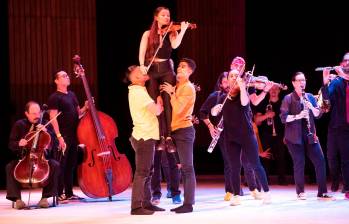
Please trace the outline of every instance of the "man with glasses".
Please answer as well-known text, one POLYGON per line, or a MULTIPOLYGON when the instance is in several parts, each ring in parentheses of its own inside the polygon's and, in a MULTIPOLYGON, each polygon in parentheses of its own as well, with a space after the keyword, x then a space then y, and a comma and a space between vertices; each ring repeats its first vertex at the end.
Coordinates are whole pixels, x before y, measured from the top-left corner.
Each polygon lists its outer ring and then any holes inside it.
POLYGON ((322 89, 324 99, 329 99, 331 104, 331 111, 327 137, 327 154, 329 167, 332 180, 332 190, 338 190, 339 180, 339 173, 341 168, 343 180, 343 191, 345 194, 344 198, 349 200, 349 123, 349 52, 344 55, 340 66, 333 67, 338 75, 339 76, 330 82, 330 69, 325 69, 323 72, 323 80, 324 86, 322 89), (339 166, 338 158, 340 156, 341 166, 339 166))
POLYGON ((82 199, 73 194, 73 175, 75 168, 77 165, 77 129, 80 115, 81 116, 85 113, 88 107, 86 100, 84 107, 80 108, 77 98, 74 92, 67 89, 70 84, 70 79, 68 75, 65 71, 60 71, 54 74, 54 81, 56 85, 56 91, 50 95, 48 102, 50 118, 54 118, 59 112, 62 112, 60 116, 52 121, 52 125, 59 142, 57 153, 61 167, 61 173, 58 188, 59 198, 58 196, 59 201, 82 199))
POLYGON ((280 116, 281 120, 285 125, 285 133, 284 138, 293 162, 294 178, 296 186, 297 200, 306 200, 304 188, 304 177, 305 155, 307 153, 315 168, 318 190, 317 196, 319 200, 333 200, 333 197, 327 194, 326 177, 326 166, 324 156, 318 139, 316 135, 316 131, 314 121, 314 117, 320 117, 320 111, 315 98, 311 93, 305 93, 306 81, 304 74, 301 72, 296 72, 292 77, 292 83, 294 88, 293 92, 285 96, 282 102, 280 110, 280 116))

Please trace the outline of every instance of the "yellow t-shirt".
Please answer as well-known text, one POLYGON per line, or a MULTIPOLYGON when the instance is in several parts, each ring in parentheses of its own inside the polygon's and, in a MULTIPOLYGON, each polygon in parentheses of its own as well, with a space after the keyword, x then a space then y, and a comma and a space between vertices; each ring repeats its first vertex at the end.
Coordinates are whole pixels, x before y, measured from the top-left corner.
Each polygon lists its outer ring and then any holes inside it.
POLYGON ((189 127, 193 125, 192 120, 192 113, 193 113, 196 96, 196 93, 194 85, 189 81, 188 81, 183 84, 179 86, 176 87, 175 95, 171 97, 172 113, 172 115, 171 130, 174 131, 180 128, 184 128, 189 127))
POLYGON ((145 87, 137 85, 131 85, 128 87, 129 91, 128 96, 129 102, 129 106, 131 115, 133 122, 133 127, 132 136, 137 140, 143 139, 146 140, 150 139, 159 140, 159 126, 157 117, 147 109, 147 106, 154 101, 149 95, 145 87))

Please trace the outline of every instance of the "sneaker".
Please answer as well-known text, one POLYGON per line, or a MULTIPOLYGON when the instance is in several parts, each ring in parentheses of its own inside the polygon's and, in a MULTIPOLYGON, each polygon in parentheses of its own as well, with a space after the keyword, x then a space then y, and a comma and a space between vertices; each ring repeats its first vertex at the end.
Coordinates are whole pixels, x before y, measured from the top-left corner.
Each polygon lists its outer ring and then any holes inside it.
POLYGON ((42 198, 38 203, 38 207, 43 208, 49 208, 49 204, 47 198, 42 198))
POLYGON ((183 205, 171 210, 172 211, 174 211, 176 213, 188 213, 193 212, 193 206, 190 204, 183 204, 183 205))
POLYGON ((329 195, 325 193, 317 197, 319 199, 317 200, 326 201, 333 201, 336 199, 334 197, 329 195))
POLYGON ((261 191, 260 193, 257 189, 253 189, 255 190, 251 191, 251 196, 256 200, 262 200, 263 198, 261 191))
POLYGON ((66 196, 66 200, 81 200, 85 199, 77 195, 74 194, 70 196, 66 196))
POLYGON ((170 190, 168 190, 166 196, 166 198, 172 198, 172 194, 170 190))
POLYGON ((165 150, 166 148, 166 142, 164 136, 161 136, 159 141, 156 147, 156 150, 161 151, 165 150))
POLYGON ((159 207, 151 204, 145 207, 144 208, 151 211, 165 211, 165 209, 159 207))
POLYGON ((25 202, 20 199, 17 199, 15 203, 15 208, 19 210, 22 209, 24 209, 26 206, 26 204, 24 203, 25 202))
POLYGON ((301 193, 300 192, 297 196, 297 199, 300 200, 306 200, 306 196, 304 192, 301 193))
POLYGON ((240 197, 239 195, 234 195, 232 199, 232 203, 229 205, 233 206, 236 206, 241 204, 240 197))
POLYGON ((230 201, 232 197, 232 193, 228 192, 227 191, 224 197, 224 201, 230 201))
POLYGON ((271 197, 270 192, 264 192, 263 195, 262 199, 263 199, 262 203, 265 204, 271 204, 271 197))
POLYGON ((154 214, 154 211, 151 211, 141 207, 140 208, 132 209, 131 211, 131 215, 150 215, 154 214))
POLYGON ((349 191, 347 191, 344 195, 344 199, 347 200, 349 200, 349 191))
POLYGON ((169 153, 173 153, 176 152, 176 147, 171 137, 170 137, 166 139, 166 144, 167 150, 169 153))
POLYGON ((158 197, 153 197, 151 200, 151 204, 153 205, 157 205, 160 204, 160 198, 158 197))
POLYGON ((182 202, 180 195, 176 195, 172 197, 172 200, 173 204, 181 204, 182 202))

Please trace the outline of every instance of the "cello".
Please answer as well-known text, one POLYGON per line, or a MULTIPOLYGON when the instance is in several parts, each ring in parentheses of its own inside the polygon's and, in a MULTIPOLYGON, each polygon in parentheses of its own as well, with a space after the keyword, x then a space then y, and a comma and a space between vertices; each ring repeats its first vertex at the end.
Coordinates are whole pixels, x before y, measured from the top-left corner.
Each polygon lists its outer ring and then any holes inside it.
MULTIPOLYGON (((50 169, 48 162, 48 160, 46 160, 44 152, 49 147, 51 140, 51 136, 47 132, 42 130, 43 128, 38 129, 40 130, 30 131, 24 137, 28 142, 24 149, 25 149, 24 157, 17 164, 14 169, 14 177, 23 187, 30 188, 44 187, 48 184, 47 180, 48 180, 50 169)), ((45 110, 43 110, 40 114, 39 124, 41 124, 45 110)), ((48 124, 47 123, 44 127, 48 124)))
POLYGON ((113 195, 120 193, 127 189, 131 182, 132 178, 132 168, 126 156, 119 153, 116 147, 114 139, 118 136, 117 126, 111 117, 104 113, 96 110, 85 74, 85 72, 80 62, 80 57, 76 54, 73 59, 74 65, 74 73, 82 79, 85 92, 87 97, 89 109, 87 113, 81 119, 78 125, 77 131, 77 135, 79 143, 84 145, 85 150, 82 163, 78 168, 78 183, 83 193, 89 197, 94 198, 99 198, 108 197, 111 201, 113 195))

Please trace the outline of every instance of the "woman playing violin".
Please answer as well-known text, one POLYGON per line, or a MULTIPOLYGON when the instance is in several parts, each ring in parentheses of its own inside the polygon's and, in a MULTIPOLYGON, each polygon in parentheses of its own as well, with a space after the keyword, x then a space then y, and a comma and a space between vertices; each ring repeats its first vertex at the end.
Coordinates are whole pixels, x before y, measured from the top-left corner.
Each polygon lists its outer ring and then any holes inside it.
MULTIPOLYGON (((19 209, 23 209, 26 205, 21 199, 21 184, 15 179, 14 174, 14 169, 20 158, 23 153, 23 149, 28 146, 28 142, 25 138, 28 132, 36 130, 34 128, 36 127, 37 129, 43 127, 43 125, 38 123, 40 119, 40 107, 38 103, 33 101, 29 101, 25 107, 25 112, 26 118, 18 120, 13 126, 11 132, 9 142, 9 146, 10 150, 14 153, 17 158, 9 163, 6 167, 6 173, 7 179, 6 183, 7 193, 6 197, 7 199, 15 202, 15 208, 19 209)), ((57 196, 57 188, 59 169, 59 163, 53 159, 49 159, 48 161, 50 168, 50 173, 48 179, 48 184, 43 188, 42 195, 42 199, 38 202, 38 207, 45 208, 49 207, 47 199, 48 197, 57 196)), ((48 132, 51 136, 52 141, 55 137, 55 136, 51 125, 48 125, 46 130, 45 126, 42 130, 48 132)))
MULTIPOLYGON (((180 30, 179 34, 176 30, 172 31, 171 26, 172 26, 170 14, 170 10, 165 7, 157 7, 154 13, 154 19, 150 28, 150 30, 145 31, 140 42, 139 59, 140 67, 143 73, 149 73, 150 79, 147 84, 147 89, 151 97, 155 100, 159 93, 159 85, 165 82, 175 85, 175 75, 173 67, 170 61, 172 50, 178 48, 182 41, 182 39, 189 25, 189 22, 181 22, 180 30), (162 31, 163 26, 167 26, 169 31, 164 33, 162 31)), ((166 148, 170 151, 173 151, 173 147, 175 147, 170 136, 171 128, 171 108, 169 95, 163 91, 162 96, 164 103, 164 114, 160 115, 159 119, 160 125, 160 132, 161 138, 159 146, 159 151, 166 148)))

